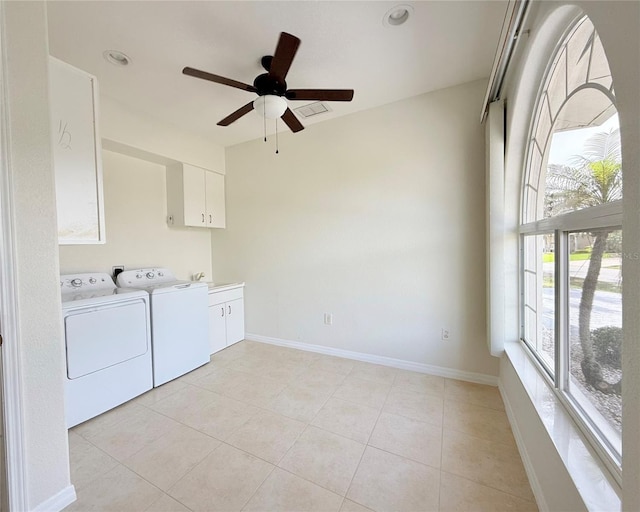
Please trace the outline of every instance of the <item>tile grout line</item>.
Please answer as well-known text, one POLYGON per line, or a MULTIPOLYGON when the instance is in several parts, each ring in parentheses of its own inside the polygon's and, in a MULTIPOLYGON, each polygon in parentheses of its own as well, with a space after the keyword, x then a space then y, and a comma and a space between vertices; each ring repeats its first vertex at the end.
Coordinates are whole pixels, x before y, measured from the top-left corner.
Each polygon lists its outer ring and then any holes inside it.
MULTIPOLYGON (((369 446, 369 442, 378 423, 380 417, 389 395, 397 377, 397 372, 394 376, 393 382, 390 385, 386 395, 384 401, 378 411, 378 415, 365 444, 365 446, 349 484, 345 493, 345 500, 348 495, 351 488, 356 475, 357 474, 365 454, 369 446)), ((367 508, 367 506, 353 499, 353 501, 367 508)))
POLYGON ((479 482, 472 479, 468 477, 455 473, 451 471, 440 471, 442 472, 462 479, 473 484, 481 486, 520 500, 529 503, 537 504, 534 497, 532 501, 523 497, 493 486, 488 484, 479 482))
MULTIPOLYGON (((328 370, 322 370, 342 377, 341 381, 325 399, 320 407, 310 420, 303 420, 304 428, 296 437, 292 444, 278 460, 275 464, 251 453, 241 448, 231 445, 225 441, 215 437, 189 425, 180 420, 171 417, 154 409, 150 406, 137 402, 136 405, 140 406, 142 410, 134 411, 132 417, 142 414, 144 410, 156 413, 169 419, 176 422, 169 430, 123 460, 128 460, 153 443, 164 438, 173 432, 181 425, 204 435, 219 442, 217 446, 203 457, 199 462, 190 469, 179 479, 169 487, 169 490, 173 489, 177 484, 198 467, 213 453, 223 444, 245 453, 272 466, 265 478, 251 495, 242 507, 243 510, 274 472, 276 467, 283 471, 312 484, 335 495, 340 496, 340 494, 317 483, 300 476, 286 469, 278 466, 299 440, 303 434, 313 427, 353 442, 363 444, 364 448, 354 472, 346 489, 345 494, 341 496, 340 509, 344 504, 348 494, 353 484, 355 476, 360 468, 364 455, 368 447, 374 448, 412 462, 417 463, 426 467, 433 467, 421 462, 383 449, 377 448, 370 444, 371 438, 376 429, 389 397, 396 385, 398 378, 399 371, 394 371, 394 376, 390 383, 381 406, 377 408, 377 416, 372 428, 364 444, 359 441, 312 424, 326 405, 329 400, 333 399, 373 409, 371 406, 363 403, 335 396, 337 391, 348 377, 367 382, 386 384, 375 379, 362 378, 353 374, 356 369, 356 365, 353 365, 347 374, 333 372, 328 370)), ((463 479, 486 487, 524 501, 529 501, 523 498, 485 484, 480 483, 463 476, 441 470, 444 456, 444 425, 445 407, 447 402, 446 393, 443 389, 442 400, 443 407, 440 425, 435 425, 431 423, 400 414, 394 413, 398 416, 431 426, 438 426, 441 430, 441 442, 440 465, 439 471, 440 479, 438 490, 438 507, 441 506, 441 497, 442 475, 444 473, 451 474, 463 479)), ((293 418, 274 410, 266 408, 264 405, 255 405, 239 399, 233 396, 211 390, 196 383, 199 380, 204 379, 216 371, 215 367, 214 369, 194 382, 184 381, 185 388, 175 391, 164 397, 156 403, 160 402, 173 396, 180 391, 187 389, 186 385, 198 389, 202 389, 239 403, 246 407, 252 407, 258 410, 266 411, 287 418, 300 422, 300 418, 293 418)), ((122 462, 116 459, 96 445, 88 438, 77 432, 73 432, 92 446, 96 448, 99 452, 103 453, 116 462, 116 466, 104 474, 107 474, 119 465, 133 473, 158 490, 163 494, 175 500, 190 510, 187 506, 169 494, 168 491, 164 491, 152 483, 122 462)), ((304 371, 320 360, 318 357, 306 363, 299 362, 291 363, 301 367, 300 371, 286 380, 285 387, 278 392, 271 401, 275 400, 290 386, 294 385, 296 380, 304 371)), ((249 374, 256 377, 265 378, 272 380, 281 380, 272 378, 253 371, 248 371, 236 370, 220 365, 220 369, 249 374)), ((484 408, 493 411, 500 412, 500 410, 475 403, 462 401, 462 403, 466 403, 470 405, 484 408)), ((255 416, 257 412, 235 429, 227 438, 229 438, 255 416)), ((490 442, 494 442, 502 444, 497 441, 486 440, 464 432, 453 429, 455 431, 465 435, 490 442)), ((130 418, 126 417, 118 421, 113 425, 108 428, 110 429, 116 427, 130 418)), ((424 393, 419 392, 399 386, 398 389, 424 395, 424 393)), ((156 502, 162 499, 162 495, 150 505, 144 510, 149 510, 156 502)), ((227 363, 228 364, 235 362, 244 356, 240 355, 227 363)), ((339 357, 336 359, 347 361, 351 360, 339 357)), ((458 402, 455 397, 449 400, 458 402)), ((251 353, 251 351, 247 351, 244 355, 251 353)), ((434 394, 426 393, 430 396, 434 396, 434 394)), ((98 429, 101 432, 106 429, 98 429)), ((297 352, 300 350, 291 349, 297 352)))
POLYGON ((273 473, 277 467, 277 466, 274 465, 270 463, 273 466, 262 482, 257 487, 255 490, 243 505, 242 504, 241 512, 244 511, 253 498, 263 486, 273 473))

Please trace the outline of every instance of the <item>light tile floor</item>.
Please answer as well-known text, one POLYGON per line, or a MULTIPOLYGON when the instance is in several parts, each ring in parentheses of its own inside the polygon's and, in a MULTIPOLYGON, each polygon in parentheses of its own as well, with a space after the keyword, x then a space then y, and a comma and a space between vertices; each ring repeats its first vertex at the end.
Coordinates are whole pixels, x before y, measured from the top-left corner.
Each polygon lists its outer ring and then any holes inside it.
POLYGON ((243 341, 212 356, 210 363, 69 431, 72 482, 79 498, 67 511, 169 512, 190 511, 296 511, 342 512, 383 511, 411 512, 444 511, 538 511, 505 414, 502 400, 496 388, 248 341, 243 341))

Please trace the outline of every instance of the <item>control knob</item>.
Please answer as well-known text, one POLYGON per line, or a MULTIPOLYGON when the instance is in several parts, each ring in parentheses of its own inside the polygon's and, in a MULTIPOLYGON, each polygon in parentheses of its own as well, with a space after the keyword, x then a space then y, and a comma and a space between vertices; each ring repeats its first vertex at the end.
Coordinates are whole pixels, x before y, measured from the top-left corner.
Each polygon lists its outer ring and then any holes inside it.
POLYGON ((146 276, 149 279, 153 279, 154 277, 154 273, 152 272, 148 272, 147 271, 146 276))

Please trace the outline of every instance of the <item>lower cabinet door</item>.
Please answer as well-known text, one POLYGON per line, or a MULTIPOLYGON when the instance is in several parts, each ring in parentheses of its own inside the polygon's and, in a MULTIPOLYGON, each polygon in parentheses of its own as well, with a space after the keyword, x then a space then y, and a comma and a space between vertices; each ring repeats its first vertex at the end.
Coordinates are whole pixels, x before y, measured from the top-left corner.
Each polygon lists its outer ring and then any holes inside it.
POLYGON ((226 315, 226 329, 227 345, 229 345, 240 341, 244 339, 245 332, 244 331, 244 301, 242 298, 227 302, 225 305, 226 309, 225 311, 226 315))
POLYGON ((223 349, 227 346, 226 337, 226 311, 225 304, 209 305, 209 334, 210 350, 211 354, 223 349))

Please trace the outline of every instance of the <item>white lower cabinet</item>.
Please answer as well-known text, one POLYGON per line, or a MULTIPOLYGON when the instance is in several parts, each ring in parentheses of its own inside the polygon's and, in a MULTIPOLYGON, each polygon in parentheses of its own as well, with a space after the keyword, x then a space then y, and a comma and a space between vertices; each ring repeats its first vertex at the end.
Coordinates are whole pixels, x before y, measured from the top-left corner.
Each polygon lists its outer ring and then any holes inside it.
POLYGON ((209 320, 210 328, 209 326, 210 353, 212 354, 227 347, 226 338, 226 326, 225 309, 224 304, 217 304, 213 305, 209 304, 209 320))
POLYGON ((210 289, 209 294, 210 349, 212 354, 244 339, 244 311, 243 284, 240 284, 233 288, 226 286, 222 286, 210 289))

